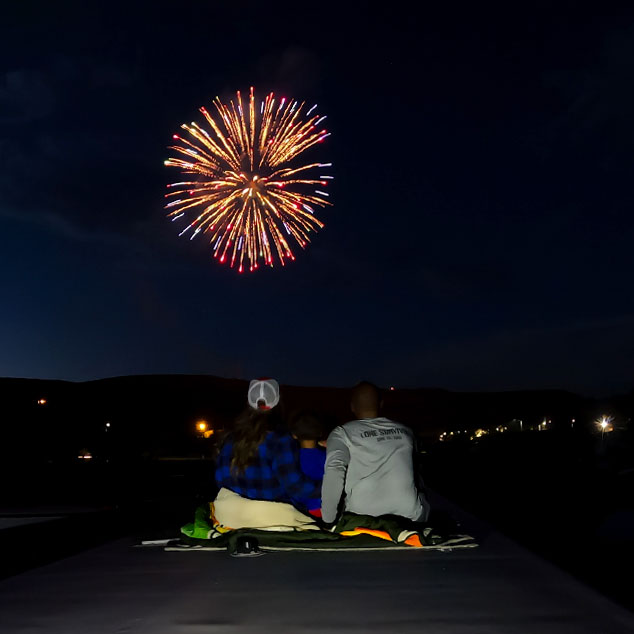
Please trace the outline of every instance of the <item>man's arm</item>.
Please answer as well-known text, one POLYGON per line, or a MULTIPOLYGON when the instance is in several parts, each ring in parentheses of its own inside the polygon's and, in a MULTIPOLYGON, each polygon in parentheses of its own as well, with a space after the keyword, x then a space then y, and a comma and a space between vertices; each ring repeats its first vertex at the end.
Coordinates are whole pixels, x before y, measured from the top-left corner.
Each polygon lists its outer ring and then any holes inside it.
POLYGON ((414 479, 416 486, 419 491, 424 492, 425 488, 422 471, 422 461, 417 439, 415 435, 412 432, 413 446, 413 459, 414 479))
POLYGON ((338 507, 344 487, 346 473, 350 458, 349 450, 344 441, 344 434, 341 427, 337 427, 332 431, 327 440, 327 452, 322 489, 322 520, 329 525, 336 520, 338 507))
POLYGON ((426 490, 423 477, 423 472, 421 455, 418 446, 417 438, 413 435, 413 457, 414 479, 420 501, 423 508, 423 516, 418 520, 425 522, 428 520, 430 511, 430 505, 427 499, 426 490))

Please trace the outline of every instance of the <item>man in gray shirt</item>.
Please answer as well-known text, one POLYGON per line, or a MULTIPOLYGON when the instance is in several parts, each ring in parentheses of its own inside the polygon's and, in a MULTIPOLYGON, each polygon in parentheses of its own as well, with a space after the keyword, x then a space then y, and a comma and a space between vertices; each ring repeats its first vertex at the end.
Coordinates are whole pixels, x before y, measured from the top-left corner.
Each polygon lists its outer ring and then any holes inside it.
POLYGON ((408 427, 379 416, 381 401, 378 387, 364 381, 354 388, 351 401, 351 409, 357 419, 335 428, 327 438, 327 453, 322 490, 322 519, 327 524, 334 523, 337 517, 337 510, 343 492, 345 492, 344 510, 359 514, 378 516, 390 514, 404 517, 416 521, 426 521, 429 513, 429 506, 422 492, 417 489, 414 462, 414 439, 412 431, 408 427))

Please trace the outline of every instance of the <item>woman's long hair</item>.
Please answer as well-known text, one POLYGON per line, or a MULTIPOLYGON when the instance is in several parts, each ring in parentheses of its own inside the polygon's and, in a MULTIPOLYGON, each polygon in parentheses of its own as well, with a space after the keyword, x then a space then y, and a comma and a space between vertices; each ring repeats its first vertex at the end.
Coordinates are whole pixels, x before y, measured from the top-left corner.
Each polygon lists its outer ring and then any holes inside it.
POLYGON ((231 471, 236 474, 242 474, 248 466, 255 463, 259 446, 264 440, 268 432, 273 430, 279 418, 279 412, 277 407, 272 410, 256 410, 249 406, 237 417, 231 437, 233 441, 233 449, 231 463, 231 471))

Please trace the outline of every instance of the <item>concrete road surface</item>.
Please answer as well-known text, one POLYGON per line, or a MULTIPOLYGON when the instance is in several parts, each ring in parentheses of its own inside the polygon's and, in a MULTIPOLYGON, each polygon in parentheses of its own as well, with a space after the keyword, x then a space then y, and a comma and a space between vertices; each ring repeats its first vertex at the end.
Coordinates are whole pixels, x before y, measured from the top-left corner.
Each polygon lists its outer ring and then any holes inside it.
POLYGON ((478 538, 480 548, 454 552, 414 551, 380 552, 272 553, 256 558, 233 558, 224 552, 165 552, 159 548, 133 548, 131 539, 122 539, 0 582, 0 631, 4 634, 91 634, 95 633, 200 634, 367 632, 445 634, 621 634, 634 632, 634 616, 473 518, 464 516, 462 529, 478 538))

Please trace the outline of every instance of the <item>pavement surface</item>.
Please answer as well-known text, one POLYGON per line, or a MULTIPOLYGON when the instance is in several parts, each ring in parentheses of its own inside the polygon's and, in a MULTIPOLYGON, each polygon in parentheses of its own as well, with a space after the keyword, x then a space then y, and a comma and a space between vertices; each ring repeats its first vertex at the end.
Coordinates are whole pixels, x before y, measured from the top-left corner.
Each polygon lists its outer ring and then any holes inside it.
POLYGON ((37 524, 63 518, 61 516, 44 516, 40 517, 36 516, 32 517, 0 517, 0 530, 33 524, 37 524))
POLYGON ((424 632, 428 634, 622 634, 634 632, 634 615, 542 560, 484 524, 454 508, 451 512, 460 519, 463 530, 477 538, 481 546, 473 550, 437 551, 274 553, 255 558, 234 558, 223 552, 165 552, 160 548, 137 548, 132 538, 121 539, 1 581, 0 586, 0 630, 3 634, 50 633, 70 634, 107 633, 197 634, 364 632, 424 632))
POLYGON ((62 519, 76 515, 94 514, 102 510, 97 507, 58 505, 40 506, 22 508, 0 507, 0 531, 7 529, 53 521, 62 519))

